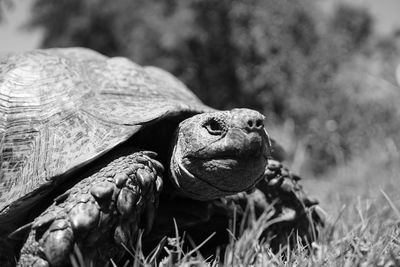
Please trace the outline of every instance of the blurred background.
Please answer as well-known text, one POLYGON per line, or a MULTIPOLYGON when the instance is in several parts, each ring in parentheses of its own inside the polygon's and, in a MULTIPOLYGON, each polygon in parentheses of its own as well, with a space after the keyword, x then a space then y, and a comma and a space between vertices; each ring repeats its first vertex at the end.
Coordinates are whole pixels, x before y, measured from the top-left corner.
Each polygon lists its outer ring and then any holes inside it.
POLYGON ((140 64, 158 66, 171 72, 185 82, 206 104, 219 109, 228 109, 234 107, 247 107, 259 110, 267 116, 267 130, 288 151, 288 163, 294 171, 312 179, 314 193, 321 194, 333 186, 357 189, 362 184, 370 184, 369 189, 374 190, 386 176, 398 179, 400 128, 400 67, 400 0, 367 0, 349 1, 315 0, 294 1, 286 0, 164 0, 121 0, 117 1, 97 0, 38 0, 32 1, 2 0, 0 8, 0 53, 46 47, 82 46, 91 48, 109 56, 125 56, 140 64))

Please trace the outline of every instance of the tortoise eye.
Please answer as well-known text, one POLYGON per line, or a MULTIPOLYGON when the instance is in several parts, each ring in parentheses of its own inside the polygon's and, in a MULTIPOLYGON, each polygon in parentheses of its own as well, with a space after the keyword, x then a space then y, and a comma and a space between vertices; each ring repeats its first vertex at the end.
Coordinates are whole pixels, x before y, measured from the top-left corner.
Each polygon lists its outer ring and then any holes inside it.
POLYGON ((212 118, 208 120, 203 124, 203 128, 204 126, 210 134, 215 135, 222 135, 222 134, 224 131, 224 125, 219 121, 214 118, 212 118))

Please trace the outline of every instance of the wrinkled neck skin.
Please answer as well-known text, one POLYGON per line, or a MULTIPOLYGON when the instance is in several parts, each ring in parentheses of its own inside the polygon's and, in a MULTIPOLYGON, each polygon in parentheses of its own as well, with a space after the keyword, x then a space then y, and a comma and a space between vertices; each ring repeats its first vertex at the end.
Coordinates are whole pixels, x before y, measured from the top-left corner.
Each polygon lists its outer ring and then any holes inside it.
POLYGON ((209 200, 234 194, 238 192, 250 190, 263 178, 265 168, 268 162, 269 152, 269 138, 262 123, 264 116, 255 111, 246 109, 233 109, 235 110, 200 114, 183 121, 179 126, 175 135, 175 140, 170 161, 170 177, 179 195, 198 200, 209 200))

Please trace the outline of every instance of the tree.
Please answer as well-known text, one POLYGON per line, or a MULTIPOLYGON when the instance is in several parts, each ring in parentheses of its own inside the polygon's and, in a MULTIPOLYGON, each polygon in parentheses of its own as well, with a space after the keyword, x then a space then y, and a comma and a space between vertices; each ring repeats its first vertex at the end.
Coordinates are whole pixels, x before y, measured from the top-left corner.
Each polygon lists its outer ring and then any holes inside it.
POLYGON ((372 33, 373 18, 366 9, 361 9, 358 7, 349 6, 349 5, 340 4, 336 9, 331 24, 332 29, 345 38, 346 38, 352 48, 358 48, 365 43, 372 33))

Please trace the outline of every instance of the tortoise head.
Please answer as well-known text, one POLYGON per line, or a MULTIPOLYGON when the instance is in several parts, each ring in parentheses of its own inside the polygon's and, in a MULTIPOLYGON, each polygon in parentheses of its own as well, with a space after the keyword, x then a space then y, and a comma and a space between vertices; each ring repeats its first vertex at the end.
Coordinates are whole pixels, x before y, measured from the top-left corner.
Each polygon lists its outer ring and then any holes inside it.
POLYGON ((202 200, 212 199, 252 189, 263 176, 269 153, 269 138, 263 126, 264 116, 254 110, 244 109, 232 109, 234 110, 199 114, 185 120, 179 124, 176 136, 176 140, 171 159, 171 176, 174 184, 181 193, 192 198, 202 200))

